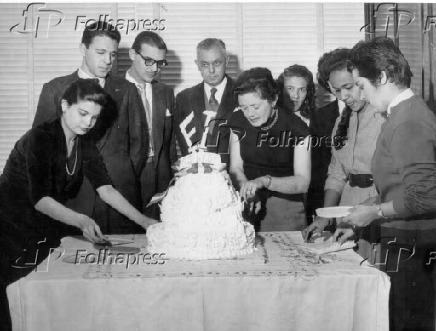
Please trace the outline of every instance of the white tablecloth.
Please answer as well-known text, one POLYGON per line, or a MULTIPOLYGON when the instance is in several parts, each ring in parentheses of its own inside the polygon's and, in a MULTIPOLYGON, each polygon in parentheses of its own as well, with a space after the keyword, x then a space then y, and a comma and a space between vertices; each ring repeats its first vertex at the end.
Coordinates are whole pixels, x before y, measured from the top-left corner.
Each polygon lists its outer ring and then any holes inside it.
MULTIPOLYGON (((271 330, 314 330, 351 331, 388 330, 388 301, 390 284, 389 279, 385 274, 361 262, 361 258, 351 250, 325 255, 319 257, 305 249, 300 233, 296 232, 261 233, 257 240, 257 249, 255 253, 232 260, 196 261, 162 260, 142 260, 136 264, 127 266, 120 259, 118 263, 101 260, 94 264, 83 263, 85 253, 98 253, 91 244, 77 238, 64 238, 61 247, 33 273, 11 285, 7 288, 14 330, 74 331, 87 330, 114 330, 118 331, 149 330, 219 330, 258 331, 271 330), (62 262, 69 255, 81 256, 79 265, 62 262)), ((141 253, 145 254, 146 238, 141 235, 122 236, 136 242, 130 246, 141 247, 141 253)))

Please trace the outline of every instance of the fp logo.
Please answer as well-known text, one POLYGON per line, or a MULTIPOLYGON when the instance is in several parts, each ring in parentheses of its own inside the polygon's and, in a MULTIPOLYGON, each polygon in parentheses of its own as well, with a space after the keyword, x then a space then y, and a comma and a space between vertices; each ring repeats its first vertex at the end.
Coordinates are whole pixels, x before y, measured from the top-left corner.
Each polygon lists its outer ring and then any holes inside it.
POLYGON ((24 19, 24 22, 16 24, 10 28, 10 32, 25 34, 34 33, 34 38, 38 37, 40 30, 45 31, 45 38, 47 38, 50 28, 59 25, 64 19, 64 14, 57 10, 45 9, 47 4, 43 3, 32 3, 27 6, 22 15, 24 19))
POLYGON ((396 35, 393 37, 397 38, 399 33, 400 28, 408 25, 414 21, 415 15, 411 12, 407 10, 401 10, 391 4, 393 3, 381 3, 374 8, 373 15, 375 23, 372 27, 369 22, 361 28, 360 31, 364 30, 366 34, 374 35, 378 32, 384 32, 383 36, 387 37, 390 26, 394 27, 394 31, 396 31, 396 35), (394 16, 397 15, 398 19, 395 23, 394 16))

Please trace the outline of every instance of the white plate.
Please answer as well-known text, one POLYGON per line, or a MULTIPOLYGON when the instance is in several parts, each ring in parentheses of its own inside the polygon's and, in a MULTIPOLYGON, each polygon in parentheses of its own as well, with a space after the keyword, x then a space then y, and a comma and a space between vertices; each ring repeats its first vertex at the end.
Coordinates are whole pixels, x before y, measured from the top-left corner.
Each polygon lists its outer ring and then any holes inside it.
POLYGON ((354 207, 351 206, 341 206, 337 207, 332 207, 320 208, 316 209, 316 212, 318 216, 326 218, 334 218, 343 217, 347 216, 350 212, 350 209, 354 207))

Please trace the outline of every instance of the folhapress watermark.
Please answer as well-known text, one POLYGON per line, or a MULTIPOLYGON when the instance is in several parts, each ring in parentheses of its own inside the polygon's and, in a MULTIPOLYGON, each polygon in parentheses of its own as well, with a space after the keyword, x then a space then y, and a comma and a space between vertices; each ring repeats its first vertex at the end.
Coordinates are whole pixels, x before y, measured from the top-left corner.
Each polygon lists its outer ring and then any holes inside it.
POLYGON ((373 35, 377 33, 382 33, 383 31, 385 37, 387 37, 390 28, 392 27, 396 33, 395 38, 398 37, 401 29, 410 24, 415 20, 415 14, 408 10, 400 9, 392 3, 379 3, 375 8, 372 14, 375 24, 373 25, 369 23, 363 26, 360 31, 364 30, 365 34, 373 35), (394 18, 396 15, 396 19, 394 18))
POLYGON ((21 34, 26 34, 33 33, 35 38, 39 37, 43 37, 47 38, 50 29, 55 27, 61 24, 65 20, 65 15, 60 11, 52 9, 47 9, 45 3, 31 3, 24 9, 22 14, 23 22, 18 23, 14 25, 10 28, 10 32, 21 34), (45 32, 45 36, 40 34, 45 32))
POLYGON ((84 15, 79 15, 75 17, 73 25, 71 20, 66 20, 66 14, 59 10, 55 9, 47 8, 47 4, 42 2, 35 2, 27 5, 22 12, 22 21, 15 24, 9 29, 10 32, 20 34, 33 34, 33 38, 48 38, 50 30, 55 30, 57 26, 63 25, 63 31, 82 31, 87 27, 97 23, 97 29, 102 28, 104 23, 109 23, 119 31, 127 35, 132 32, 139 32, 144 30, 149 31, 161 31, 165 29, 165 19, 148 17, 142 18, 121 18, 115 19, 111 18, 109 14, 102 13, 97 18, 84 15), (64 26, 68 23, 72 26, 64 26))
POLYGON ((83 30, 84 28, 93 24, 98 23, 97 28, 105 23, 110 24, 115 27, 118 31, 123 32, 127 35, 131 32, 137 32, 141 30, 152 31, 163 31, 165 28, 165 24, 164 26, 165 19, 154 19, 150 18, 140 19, 119 19, 115 20, 109 17, 111 16, 107 14, 105 15, 99 15, 98 19, 89 18, 85 15, 86 16, 77 16, 76 18, 74 30, 79 31, 83 30))
POLYGON ((93 252, 89 252, 86 250, 77 250, 74 263, 77 264, 105 265, 125 265, 126 270, 133 265, 145 264, 148 265, 161 265, 166 263, 165 253, 145 253, 141 252, 137 253, 113 253, 107 248, 102 248, 97 253, 93 252))

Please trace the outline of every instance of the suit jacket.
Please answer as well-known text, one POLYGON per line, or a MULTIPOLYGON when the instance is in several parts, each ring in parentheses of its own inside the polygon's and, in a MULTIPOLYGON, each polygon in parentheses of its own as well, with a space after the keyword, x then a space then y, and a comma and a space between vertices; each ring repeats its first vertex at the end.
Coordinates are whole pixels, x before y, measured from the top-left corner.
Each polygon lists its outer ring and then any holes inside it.
MULTIPOLYGON (((103 158, 106 168, 115 188, 130 202, 137 208, 140 204, 139 178, 146 161, 148 148, 147 125, 143 105, 135 86, 122 78, 110 75, 106 79, 104 89, 111 97, 108 106, 96 125, 95 133, 100 130, 96 145, 103 158)), ((56 78, 44 85, 39 100, 33 126, 52 119, 61 114, 61 99, 64 92, 71 84, 79 79, 77 71, 69 75, 56 78)), ((95 206, 95 191, 88 186, 79 192, 77 207, 79 211, 91 216, 95 206)), ((114 218, 120 216, 114 210, 114 218)), ((106 215, 101 215, 101 218, 112 218, 106 215)))
POLYGON ((311 141, 312 150, 311 151, 312 162, 311 181, 308 192, 308 202, 307 211, 308 215, 313 214, 316 208, 323 207, 324 195, 324 185, 327 177, 327 173, 331 158, 331 149, 332 145, 329 143, 336 120, 339 115, 338 101, 336 100, 314 111, 311 115, 310 125, 311 141))
MULTIPOLYGON (((179 93, 176 98, 175 130, 178 143, 180 147, 182 155, 188 154, 189 148, 182 133, 180 125, 185 118, 193 112, 194 117, 185 129, 188 132, 195 127, 195 132, 190 139, 193 145, 201 141, 202 136, 205 129, 204 126, 206 117, 203 113, 206 109, 205 101, 204 82, 186 89, 179 93)), ((226 125, 233 111, 238 105, 237 98, 233 93, 233 80, 228 76, 226 85, 215 120, 215 124, 212 135, 208 134, 206 144, 208 151, 221 154, 222 161, 228 164, 229 160, 229 146, 230 128, 226 125)))
POLYGON ((156 184, 155 193, 165 191, 172 177, 171 164, 175 162, 177 157, 176 155, 175 136, 173 128, 173 117, 175 105, 175 102, 173 89, 166 85, 161 83, 152 83, 152 122, 153 128, 152 127, 154 155, 153 162, 156 172, 156 184))

